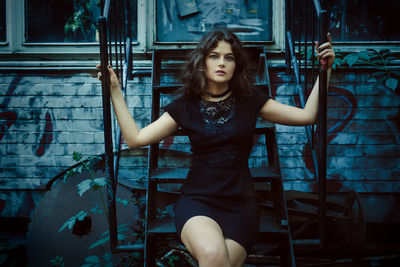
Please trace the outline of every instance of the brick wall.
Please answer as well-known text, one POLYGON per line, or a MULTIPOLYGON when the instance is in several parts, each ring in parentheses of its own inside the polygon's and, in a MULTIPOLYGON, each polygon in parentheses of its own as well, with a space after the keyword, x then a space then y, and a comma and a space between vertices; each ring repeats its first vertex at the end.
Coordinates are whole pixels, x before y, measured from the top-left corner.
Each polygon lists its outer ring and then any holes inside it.
MULTIPOLYGON (((101 87, 96 78, 89 74, 31 73, 0 73, 0 182, 1 216, 28 216, 35 204, 42 194, 41 190, 50 179, 74 163, 71 156, 74 150, 88 156, 101 154, 103 150, 103 143, 101 97, 101 87)), ((400 165, 400 98, 399 93, 367 81, 369 75, 347 72, 334 72, 329 92, 328 176, 328 192, 344 192, 352 189, 364 193, 399 193, 400 165)), ((292 127, 277 125, 278 139, 282 170, 286 188, 305 191, 315 191, 315 186, 311 160, 307 149, 304 127, 292 127)), ((141 76, 129 82, 128 104, 139 125, 143 126, 149 123, 151 102, 150 87, 150 76, 141 76)), ((140 149, 126 154, 121 161, 121 171, 120 175, 128 179, 146 177, 147 153, 146 149, 140 149)), ((295 105, 299 101, 293 95, 295 88, 291 78, 279 70, 274 69, 270 72, 273 94, 279 102, 295 105)), ((178 165, 186 158, 189 149, 187 137, 169 138, 160 144, 162 149, 173 149, 176 153, 159 164, 178 165)), ((263 165, 265 152, 256 144, 249 163, 255 165, 263 165)), ((164 98, 162 104, 168 103, 171 99, 164 98)))

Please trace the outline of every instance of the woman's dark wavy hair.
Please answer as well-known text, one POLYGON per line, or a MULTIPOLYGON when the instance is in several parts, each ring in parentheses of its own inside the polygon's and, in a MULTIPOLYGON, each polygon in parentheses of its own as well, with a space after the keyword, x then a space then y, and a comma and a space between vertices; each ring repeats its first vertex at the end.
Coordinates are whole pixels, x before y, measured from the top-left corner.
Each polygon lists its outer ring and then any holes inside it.
POLYGON ((228 29, 215 29, 202 37, 196 49, 192 52, 190 60, 187 62, 186 67, 182 76, 183 85, 183 92, 185 96, 198 97, 205 93, 207 89, 207 80, 205 72, 205 61, 208 53, 216 47, 219 41, 225 41, 231 44, 236 64, 234 73, 229 83, 229 85, 235 94, 240 93, 246 97, 252 96, 252 85, 251 76, 248 69, 248 64, 247 57, 240 40, 233 32, 228 29))

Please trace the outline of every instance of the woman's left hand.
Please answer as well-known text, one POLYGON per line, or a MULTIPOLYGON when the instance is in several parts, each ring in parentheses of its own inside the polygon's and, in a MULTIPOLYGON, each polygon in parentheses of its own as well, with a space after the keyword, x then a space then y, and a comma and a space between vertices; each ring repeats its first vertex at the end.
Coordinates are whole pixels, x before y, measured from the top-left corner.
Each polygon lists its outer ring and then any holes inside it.
POLYGON ((327 66, 327 68, 331 69, 335 59, 335 55, 334 50, 332 44, 332 40, 331 35, 329 32, 327 35, 328 42, 325 43, 320 46, 318 41, 315 42, 315 47, 317 55, 318 58, 321 64, 327 66))

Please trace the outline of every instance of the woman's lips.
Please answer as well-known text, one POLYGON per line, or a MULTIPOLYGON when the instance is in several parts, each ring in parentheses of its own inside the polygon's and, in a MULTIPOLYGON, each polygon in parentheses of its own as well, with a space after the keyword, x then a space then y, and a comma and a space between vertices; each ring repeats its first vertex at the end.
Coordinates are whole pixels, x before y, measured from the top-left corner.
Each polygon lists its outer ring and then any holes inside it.
POLYGON ((223 75, 226 74, 224 71, 220 70, 216 71, 215 73, 219 75, 223 75))

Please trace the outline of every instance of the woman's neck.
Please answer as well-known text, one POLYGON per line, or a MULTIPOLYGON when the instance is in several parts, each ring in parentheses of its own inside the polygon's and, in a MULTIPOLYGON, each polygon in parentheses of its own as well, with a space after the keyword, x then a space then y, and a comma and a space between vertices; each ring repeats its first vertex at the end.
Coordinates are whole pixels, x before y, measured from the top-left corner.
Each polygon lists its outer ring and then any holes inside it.
POLYGON ((215 88, 212 90, 208 89, 207 91, 202 97, 204 100, 212 102, 218 102, 223 100, 229 97, 232 93, 232 91, 227 86, 225 87, 219 87, 216 91, 215 88))
POLYGON ((227 83, 220 84, 216 83, 212 83, 208 85, 208 87, 207 92, 211 94, 212 95, 218 95, 222 94, 228 90, 229 86, 229 84, 227 83))

